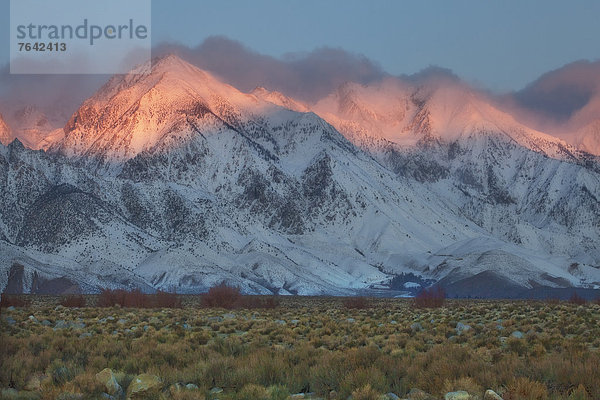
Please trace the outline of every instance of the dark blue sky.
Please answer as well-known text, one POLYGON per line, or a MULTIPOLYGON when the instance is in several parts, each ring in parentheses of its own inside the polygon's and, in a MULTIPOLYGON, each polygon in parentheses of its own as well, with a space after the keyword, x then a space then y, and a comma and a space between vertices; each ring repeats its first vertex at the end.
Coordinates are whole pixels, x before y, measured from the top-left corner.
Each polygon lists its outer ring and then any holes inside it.
MULTIPOLYGON (((432 64, 449 68, 467 81, 498 91, 519 89, 545 72, 579 59, 596 60, 600 58, 600 2, 591 0, 564 1, 560 0, 523 0, 517 1, 483 0, 438 0, 368 1, 344 0, 334 1, 312 0, 217 0, 211 1, 153 0, 153 43, 172 41, 196 47, 208 36, 222 35, 241 42, 254 51, 282 58, 287 53, 307 52, 322 46, 340 47, 351 52, 363 54, 379 64, 391 74, 414 73, 432 64)), ((0 43, 0 62, 5 63, 8 59, 8 0, 1 0, 0 25, 4 39, 0 43)))

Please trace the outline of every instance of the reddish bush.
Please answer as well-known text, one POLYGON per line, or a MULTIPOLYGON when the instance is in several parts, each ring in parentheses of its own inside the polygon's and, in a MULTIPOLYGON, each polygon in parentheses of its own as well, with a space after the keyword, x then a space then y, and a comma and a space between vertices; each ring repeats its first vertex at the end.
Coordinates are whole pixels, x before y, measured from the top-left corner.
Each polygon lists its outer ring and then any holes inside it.
POLYGON ((344 307, 348 308, 349 309, 365 309, 369 307, 369 301, 364 297, 352 297, 345 299, 343 302, 344 307))
POLYGON ((600 297, 596 299, 595 302, 596 304, 600 305, 600 297))
POLYGON ((226 285, 224 282, 219 285, 210 288, 208 293, 204 294, 202 300, 204 305, 208 307, 231 309, 236 307, 239 303, 241 296, 240 287, 233 287, 226 285))
POLYGON ((181 302, 175 293, 170 293, 159 291, 155 294, 144 294, 138 288, 130 291, 119 289, 114 290, 108 289, 104 289, 99 296, 97 305, 100 307, 112 307, 117 305, 128 308, 177 308, 181 307, 181 302))
POLYGON ((414 302, 414 306, 420 308, 438 308, 443 306, 445 301, 446 295, 444 291, 441 287, 438 286, 427 289, 424 289, 415 297, 414 302))
POLYGON ((274 296, 241 296, 236 305, 237 308, 254 309, 258 308, 265 309, 272 309, 278 307, 280 303, 278 298, 274 296))
POLYGON ((159 290, 153 295, 154 299, 154 307, 159 308, 181 308, 182 306, 181 301, 178 297, 176 293, 164 292, 159 290))
POLYGON ((84 296, 82 295, 69 295, 64 298, 60 303, 62 306, 66 307, 75 308, 79 308, 86 307, 86 300, 84 296))
POLYGON ((30 306, 30 301, 18 295, 2 294, 1 297, 0 304, 0 308, 7 308, 12 306, 15 307, 26 307, 30 306))
POLYGON ((575 292, 575 293, 571 294, 573 295, 569 298, 569 302, 573 304, 579 305, 583 305, 587 303, 587 300, 580 296, 575 292))
POLYGON ((558 298, 553 297, 549 297, 544 300, 547 304, 554 305, 558 305, 560 303, 560 299, 558 298))

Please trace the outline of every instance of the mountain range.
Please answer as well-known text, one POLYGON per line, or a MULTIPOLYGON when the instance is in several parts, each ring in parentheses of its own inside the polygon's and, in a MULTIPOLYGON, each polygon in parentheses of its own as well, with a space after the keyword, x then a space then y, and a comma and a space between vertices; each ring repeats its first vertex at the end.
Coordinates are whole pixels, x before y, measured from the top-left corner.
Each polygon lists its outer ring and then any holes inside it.
POLYGON ((141 66, 127 74, 113 77, 74 112, 63 128, 56 129, 56 118, 26 106, 17 135, 0 119, 0 287, 34 293, 94 292, 103 287, 137 287, 147 291, 161 289, 195 294, 225 280, 248 293, 319 295, 383 294, 411 295, 422 285, 438 282, 452 295, 513 297, 534 289, 600 288, 600 161, 597 149, 600 130, 592 112, 579 111, 578 143, 536 130, 500 106, 493 98, 451 77, 414 81, 390 77, 371 84, 345 83, 319 101, 308 103, 262 86, 246 94, 214 75, 171 55, 141 66), (28 133, 21 126, 35 126, 28 133))

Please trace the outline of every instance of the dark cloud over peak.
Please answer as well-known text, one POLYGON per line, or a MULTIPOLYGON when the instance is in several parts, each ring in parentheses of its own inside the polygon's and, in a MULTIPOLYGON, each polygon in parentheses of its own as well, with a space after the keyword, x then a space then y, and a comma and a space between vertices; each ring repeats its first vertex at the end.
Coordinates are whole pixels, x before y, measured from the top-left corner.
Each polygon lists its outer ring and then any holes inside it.
POLYGON ((522 90, 514 94, 514 99, 518 105, 536 113, 540 113, 557 120, 566 120, 586 105, 593 96, 597 94, 600 87, 600 61, 578 61, 566 65, 558 69, 548 72, 522 90))
POLYGON ((257 53, 238 42, 222 37, 210 37, 197 47, 191 48, 176 44, 164 44, 155 48, 155 54, 160 56, 170 53, 176 54, 201 68, 209 71, 241 90, 249 91, 258 86, 262 86, 272 90, 276 90, 304 101, 315 101, 336 89, 339 85, 349 81, 364 84, 379 80, 387 75, 380 66, 363 56, 347 52, 341 49, 323 47, 307 53, 290 53, 281 58, 277 58, 257 53))

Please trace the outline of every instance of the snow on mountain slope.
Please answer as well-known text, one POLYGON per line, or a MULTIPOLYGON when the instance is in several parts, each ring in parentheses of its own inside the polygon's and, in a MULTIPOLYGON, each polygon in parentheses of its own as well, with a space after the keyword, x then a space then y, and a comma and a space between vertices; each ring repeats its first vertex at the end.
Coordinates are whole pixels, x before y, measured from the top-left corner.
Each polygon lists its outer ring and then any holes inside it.
MULTIPOLYGON (((501 240, 514 243, 532 252, 564 259, 562 268, 565 272, 569 263, 576 262, 590 266, 600 266, 600 239, 598 227, 600 223, 600 165, 597 159, 577 150, 560 140, 530 129, 516 122, 511 116, 496 109, 478 95, 452 83, 436 86, 414 86, 391 79, 378 85, 366 86, 347 84, 315 106, 315 110, 358 146, 369 152, 383 164, 401 176, 414 179, 424 184, 447 202, 448 206, 501 240)), ((462 263, 459 269, 474 274, 482 271, 462 263)), ((524 266, 523 270, 532 270, 531 266, 524 266)))
POLYGON ((299 101, 286 96, 279 92, 275 91, 270 91, 263 87, 257 87, 250 93, 253 95, 261 99, 272 103, 287 109, 299 112, 309 112, 310 110, 309 106, 299 101))
POLYGON ((13 136, 11 131, 10 129, 4 120, 1 114, 0 115, 0 144, 7 145, 13 140, 13 136))
POLYGON ((464 138, 492 133, 502 134, 522 146, 554 158, 573 159, 579 151, 557 138, 529 128, 519 123, 509 114, 494 107, 490 99, 459 82, 447 81, 415 85, 393 78, 389 78, 376 84, 365 86, 353 83, 347 83, 329 96, 315 104, 313 110, 345 134, 356 136, 356 140, 372 149, 374 144, 383 140, 405 146, 413 146, 420 142, 435 140, 445 142, 451 142, 464 138))
POLYGON ((198 292, 224 280, 252 293, 344 294, 385 283, 396 273, 409 272, 453 280, 487 268, 496 271, 504 279, 516 279, 520 287, 592 285, 599 280, 593 267, 599 265, 597 219, 600 214, 592 200, 598 197, 597 175, 578 165, 547 157, 569 157, 569 149, 560 154, 558 142, 526 132, 498 128, 496 114, 471 100, 442 107, 454 94, 424 93, 400 82, 378 87, 360 87, 350 83, 314 108, 328 123, 293 99, 260 88, 247 95, 173 56, 140 67, 142 73, 114 77, 75 113, 64 130, 64 138, 52 144, 47 152, 27 150, 17 140, 7 147, 0 146, 0 183, 3 208, 0 212, 0 240, 10 252, 1 268, 8 268, 10 260, 24 262, 26 273, 53 279, 59 272, 82 287, 116 285, 198 292), (538 147, 535 152, 520 144, 533 139, 538 147), (577 271, 568 269, 573 262, 582 263, 577 271))

